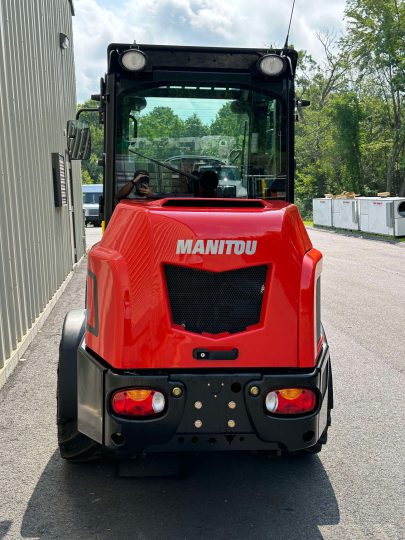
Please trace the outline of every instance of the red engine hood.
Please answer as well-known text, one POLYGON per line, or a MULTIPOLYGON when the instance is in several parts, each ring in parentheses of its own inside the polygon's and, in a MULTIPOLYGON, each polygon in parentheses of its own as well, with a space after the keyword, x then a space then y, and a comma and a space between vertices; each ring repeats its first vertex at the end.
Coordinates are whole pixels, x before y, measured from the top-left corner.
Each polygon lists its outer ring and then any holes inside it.
POLYGON ((87 292, 88 324, 86 334, 86 345, 115 369, 158 369, 207 368, 308 367, 314 365, 316 354, 314 343, 314 280, 320 269, 321 254, 313 249, 296 206, 277 201, 256 208, 204 207, 165 206, 165 200, 149 202, 125 201, 117 206, 103 238, 89 253, 87 292), (268 269, 260 322, 246 331, 229 334, 202 334, 187 331, 173 324, 163 268, 166 264, 183 266, 213 272, 220 272, 252 266, 267 265, 268 269), (237 360, 219 360, 203 362, 192 357, 195 348, 220 349, 238 349, 237 360))

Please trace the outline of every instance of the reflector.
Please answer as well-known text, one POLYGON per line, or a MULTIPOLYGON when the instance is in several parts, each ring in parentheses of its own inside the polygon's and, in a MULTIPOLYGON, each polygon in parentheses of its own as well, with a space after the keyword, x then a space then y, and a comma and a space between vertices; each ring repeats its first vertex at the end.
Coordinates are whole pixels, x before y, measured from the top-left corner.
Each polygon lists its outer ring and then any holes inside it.
POLYGON ((135 389, 133 390, 129 390, 128 389, 127 394, 129 398, 135 401, 142 401, 148 398, 151 393, 151 390, 143 389, 135 389))
POLYGON ((294 388, 287 388, 285 389, 280 389, 279 392, 280 394, 284 399, 291 400, 297 399, 302 393, 303 391, 302 389, 294 388))

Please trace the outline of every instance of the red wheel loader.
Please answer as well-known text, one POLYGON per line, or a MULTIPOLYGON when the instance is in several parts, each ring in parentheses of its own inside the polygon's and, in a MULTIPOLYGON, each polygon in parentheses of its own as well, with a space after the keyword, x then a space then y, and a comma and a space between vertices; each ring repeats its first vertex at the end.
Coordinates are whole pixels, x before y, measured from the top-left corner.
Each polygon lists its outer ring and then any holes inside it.
MULTIPOLYGON (((326 442, 333 400, 332 375, 328 346, 321 322, 320 297, 322 254, 313 247, 294 203, 294 127, 297 104, 293 86, 298 54, 290 48, 272 50, 111 44, 108 49, 108 71, 95 98, 105 135, 103 199, 99 209, 106 228, 101 241, 89 251, 85 310, 68 312, 63 327, 58 375, 58 429, 60 454, 69 461, 84 461, 97 457, 103 450, 122 457, 156 452, 253 451, 273 453, 317 453, 326 442), (138 189, 139 170, 146 184, 138 189)), ((72 160, 89 154, 83 123, 71 121, 68 127, 68 147, 72 160)))

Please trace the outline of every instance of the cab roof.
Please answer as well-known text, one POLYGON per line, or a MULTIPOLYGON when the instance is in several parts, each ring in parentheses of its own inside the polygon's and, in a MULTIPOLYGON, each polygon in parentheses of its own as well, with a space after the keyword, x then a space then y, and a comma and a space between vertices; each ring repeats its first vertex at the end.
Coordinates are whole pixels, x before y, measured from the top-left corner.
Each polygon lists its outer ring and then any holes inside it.
POLYGON ((275 54, 287 57, 291 63, 292 73, 295 73, 298 55, 296 50, 289 48, 278 49, 268 48, 240 48, 162 45, 113 43, 108 46, 107 54, 109 72, 120 71, 122 70, 118 62, 119 55, 130 49, 138 49, 148 56, 148 65, 144 71, 151 71, 155 69, 208 70, 242 71, 251 72, 254 68, 259 58, 267 54, 275 54))

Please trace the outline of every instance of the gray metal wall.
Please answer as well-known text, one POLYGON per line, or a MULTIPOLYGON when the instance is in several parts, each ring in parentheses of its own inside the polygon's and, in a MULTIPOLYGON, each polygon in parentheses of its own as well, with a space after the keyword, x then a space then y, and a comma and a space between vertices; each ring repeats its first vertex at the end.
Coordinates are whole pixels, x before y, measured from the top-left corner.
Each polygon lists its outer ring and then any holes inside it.
POLYGON ((72 269, 74 262, 83 256, 83 223, 81 193, 80 165, 73 163, 73 178, 74 226, 70 206, 54 207, 51 153, 56 152, 65 155, 66 143, 65 130, 67 120, 75 117, 76 104, 72 30, 72 3, 68 0, 0 0, 0 368, 12 353, 72 269), (59 37, 61 31, 70 38, 70 47, 64 50, 60 48, 59 37), (76 237, 76 256, 72 244, 73 230, 76 237))

